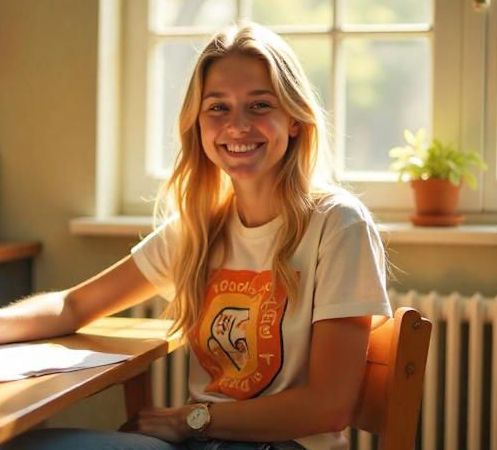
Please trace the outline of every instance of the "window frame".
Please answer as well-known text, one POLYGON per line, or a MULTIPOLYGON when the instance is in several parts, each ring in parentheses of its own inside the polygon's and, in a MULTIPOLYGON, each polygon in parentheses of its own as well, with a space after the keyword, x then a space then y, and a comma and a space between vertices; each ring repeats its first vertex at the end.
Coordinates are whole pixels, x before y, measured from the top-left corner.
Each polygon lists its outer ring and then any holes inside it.
MULTIPOLYGON (((461 193, 461 211, 477 214, 497 210, 497 138, 495 128, 497 121, 497 50, 489 44, 497 39, 497 10, 495 1, 483 11, 476 12, 471 1, 434 0, 434 29, 418 30, 412 29, 410 33, 418 33, 428 36, 433 42, 433 89, 437 99, 433 101, 432 122, 434 135, 445 141, 451 142, 463 149, 477 150, 484 156, 489 165, 489 171, 479 175, 479 187, 476 192, 464 187, 461 193), (495 102, 485 102, 485 98, 494 98, 495 102)), ((157 38, 148 35, 148 15, 149 1, 137 1, 123 0, 121 13, 123 26, 122 35, 122 88, 121 151, 117 163, 121 171, 117 188, 119 192, 116 209, 122 214, 146 214, 151 209, 142 200, 144 195, 152 199, 160 182, 156 178, 143 173, 137 175, 136 167, 142 167, 152 174, 156 155, 148 149, 159 149, 154 143, 159 125, 153 119, 159 116, 150 99, 157 95, 156 89, 150 89, 153 84, 150 55, 157 38)), ((409 184, 398 183, 392 173, 389 180, 371 181, 344 179, 346 185, 359 194, 368 207, 379 213, 400 213, 404 218, 412 202, 409 184)), ((337 86, 338 82, 333 75, 331 79, 335 101, 340 101, 337 86)), ((292 27, 274 27, 275 31, 285 34, 292 32, 292 27)), ((333 58, 338 58, 338 38, 333 39, 333 58)), ((335 23, 333 33, 354 32, 350 30, 340 31, 339 24, 335 23)), ((182 29, 181 36, 192 35, 192 29, 182 29)), ((201 29, 199 33, 208 36, 213 30, 201 29)), ((381 35, 380 31, 370 30, 368 36, 381 35)), ((340 11, 334 10, 335 22, 340 16, 340 11)), ((333 60, 332 74, 336 74, 336 64, 333 60)), ((239 19, 245 13, 242 9, 239 19)))

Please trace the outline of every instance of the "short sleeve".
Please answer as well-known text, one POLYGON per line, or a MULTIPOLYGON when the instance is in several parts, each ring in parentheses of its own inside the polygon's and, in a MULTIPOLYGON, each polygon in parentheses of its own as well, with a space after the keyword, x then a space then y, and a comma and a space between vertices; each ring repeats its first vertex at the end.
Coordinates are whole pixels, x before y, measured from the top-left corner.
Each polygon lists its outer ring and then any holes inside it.
POLYGON ((328 230, 328 235, 323 237, 318 254, 318 261, 316 272, 314 299, 313 322, 326 319, 370 315, 392 316, 391 308, 386 290, 386 266, 384 250, 379 234, 373 224, 363 220, 358 220, 337 231, 328 230))
POLYGON ((171 264, 176 238, 176 233, 174 223, 168 223, 163 225, 147 236, 140 242, 132 248, 131 253, 133 259, 139 269, 143 274, 158 290, 161 296, 169 300, 174 296, 174 286, 171 273, 171 264))

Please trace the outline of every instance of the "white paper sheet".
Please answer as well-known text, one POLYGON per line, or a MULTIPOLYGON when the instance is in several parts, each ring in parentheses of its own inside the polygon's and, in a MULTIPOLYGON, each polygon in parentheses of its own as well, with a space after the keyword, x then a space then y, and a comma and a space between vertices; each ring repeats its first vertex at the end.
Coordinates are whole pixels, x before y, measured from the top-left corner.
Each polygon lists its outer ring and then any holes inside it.
POLYGON ((71 349, 58 344, 46 343, 22 343, 16 344, 0 345, 0 382, 10 381, 52 373, 72 371, 116 363, 130 358, 131 355, 105 353, 86 350, 81 350, 71 349))

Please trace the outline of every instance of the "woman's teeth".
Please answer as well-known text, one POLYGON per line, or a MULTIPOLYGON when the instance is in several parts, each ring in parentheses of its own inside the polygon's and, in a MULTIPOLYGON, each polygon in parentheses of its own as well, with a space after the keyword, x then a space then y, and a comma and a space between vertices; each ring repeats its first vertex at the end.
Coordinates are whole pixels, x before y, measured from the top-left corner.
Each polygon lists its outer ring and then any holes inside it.
POLYGON ((246 144, 248 145, 243 144, 237 145, 239 144, 227 144, 226 147, 229 152, 239 153, 243 153, 248 152, 254 150, 258 147, 258 144, 246 144))

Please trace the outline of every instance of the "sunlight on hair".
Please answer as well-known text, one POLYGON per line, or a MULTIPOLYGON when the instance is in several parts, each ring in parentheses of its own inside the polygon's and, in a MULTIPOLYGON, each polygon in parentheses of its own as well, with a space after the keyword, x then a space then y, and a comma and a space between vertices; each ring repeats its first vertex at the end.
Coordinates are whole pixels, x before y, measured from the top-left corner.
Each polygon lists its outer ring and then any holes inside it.
POLYGON ((198 317, 203 293, 212 269, 209 264, 215 251, 226 257, 229 242, 227 228, 234 201, 234 193, 230 178, 210 161, 203 151, 198 120, 204 83, 207 73, 213 62, 233 54, 257 58, 265 63, 276 95, 284 111, 299 123, 299 135, 291 138, 275 182, 275 196, 283 225, 274 244, 273 275, 274 285, 281 283, 285 288, 291 305, 298 301, 298 278, 288 259, 294 253, 306 230, 314 205, 330 193, 330 186, 334 186, 333 161, 325 114, 316 94, 294 52, 282 38, 268 29, 253 23, 245 23, 239 26, 231 26, 213 36, 199 56, 188 85, 179 118, 180 149, 171 177, 158 194, 154 210, 157 226, 167 218, 178 218, 179 226, 177 249, 172 266, 176 289, 177 316, 173 331, 180 329, 187 332, 198 317))

